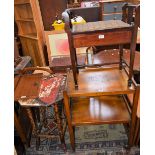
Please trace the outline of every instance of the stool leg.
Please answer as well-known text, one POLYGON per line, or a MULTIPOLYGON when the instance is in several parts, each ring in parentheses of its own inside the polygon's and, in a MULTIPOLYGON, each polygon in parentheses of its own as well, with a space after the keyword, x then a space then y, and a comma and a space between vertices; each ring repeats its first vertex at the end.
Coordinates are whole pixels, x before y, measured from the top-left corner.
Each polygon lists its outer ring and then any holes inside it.
POLYGON ((58 104, 56 102, 54 105, 54 110, 56 119, 57 125, 59 131, 59 135, 61 143, 63 146, 65 152, 66 152, 66 148, 64 136, 63 129, 62 120, 61 120, 58 108, 58 104))
POLYGON ((69 102, 69 98, 66 91, 64 91, 64 102, 66 115, 67 119, 68 127, 70 138, 71 148, 72 146, 73 151, 75 151, 75 137, 72 124, 71 120, 71 116, 69 102))
POLYGON ((47 107, 40 107, 40 113, 42 116, 42 121, 40 122, 42 122, 44 127, 46 128, 48 123, 47 120, 46 116, 46 112, 47 108, 46 110, 47 107))
POLYGON ((36 135, 38 135, 38 133, 35 122, 33 116, 31 109, 32 108, 25 108, 26 112, 32 126, 34 136, 36 137, 36 149, 40 148, 39 147, 40 142, 40 138, 36 135))
POLYGON ((16 112, 14 112, 14 121, 16 129, 21 139, 22 143, 27 145, 28 147, 29 145, 27 142, 26 136, 24 131, 18 118, 16 112))

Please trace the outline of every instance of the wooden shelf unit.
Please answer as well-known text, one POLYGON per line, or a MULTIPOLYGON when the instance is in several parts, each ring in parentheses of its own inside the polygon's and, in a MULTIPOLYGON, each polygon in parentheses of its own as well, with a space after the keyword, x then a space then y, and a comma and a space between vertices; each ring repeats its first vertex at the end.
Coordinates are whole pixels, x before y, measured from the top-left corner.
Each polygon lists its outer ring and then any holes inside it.
POLYGON ((129 88, 127 80, 128 78, 127 72, 123 69, 121 70, 117 67, 113 68, 107 67, 109 68, 89 68, 81 69, 77 75, 78 87, 76 87, 73 78, 73 74, 71 70, 68 70, 67 75, 66 91, 64 91, 64 102, 66 114, 67 119, 71 145, 73 150, 75 150, 75 142, 74 127, 76 126, 83 125, 114 124, 129 124, 129 146, 133 146, 133 139, 137 108, 138 102, 139 90, 139 86, 133 81, 131 86, 129 88), (135 96, 132 101, 132 107, 130 106, 130 102, 128 101, 127 94, 131 94, 135 96))
POLYGON ((15 20, 17 24, 18 28, 18 34, 20 38, 24 55, 27 56, 31 56, 33 65, 36 66, 45 66, 45 60, 43 50, 45 42, 43 30, 43 25, 40 10, 38 0, 16 0, 14 1, 15 7, 15 20))

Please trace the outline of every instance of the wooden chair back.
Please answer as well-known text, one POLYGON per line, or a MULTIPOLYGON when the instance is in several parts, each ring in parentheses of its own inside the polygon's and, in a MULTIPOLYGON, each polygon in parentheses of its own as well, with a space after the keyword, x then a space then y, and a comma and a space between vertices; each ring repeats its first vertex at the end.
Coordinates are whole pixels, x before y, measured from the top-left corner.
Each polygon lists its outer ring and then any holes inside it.
POLYGON ((123 13, 122 17, 122 21, 126 22, 126 23, 130 24, 134 23, 135 24, 139 27, 140 27, 140 5, 138 4, 139 5, 128 4, 130 3, 125 3, 122 8, 122 13, 123 13))

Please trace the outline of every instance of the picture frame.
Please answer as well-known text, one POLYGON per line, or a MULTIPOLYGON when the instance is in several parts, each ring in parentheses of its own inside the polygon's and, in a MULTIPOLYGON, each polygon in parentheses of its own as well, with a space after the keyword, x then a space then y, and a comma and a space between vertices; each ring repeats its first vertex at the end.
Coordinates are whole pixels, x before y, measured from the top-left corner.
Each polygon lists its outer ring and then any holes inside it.
POLYGON ((70 56, 69 46, 67 33, 63 30, 54 30, 52 31, 45 31, 45 39, 47 47, 48 58, 49 64, 51 64, 52 58, 55 57, 70 56))
MULTIPOLYGON (((70 58, 70 52, 69 47, 68 36, 66 32, 64 31, 66 30, 53 30, 51 31, 44 31, 45 35, 45 39, 47 47, 48 58, 49 64, 52 64, 52 60, 55 58, 63 58, 61 57, 68 59, 69 56, 70 58)), ((86 54, 86 51, 87 47, 83 47, 79 48, 76 48, 76 51, 78 55, 85 54, 86 54)))

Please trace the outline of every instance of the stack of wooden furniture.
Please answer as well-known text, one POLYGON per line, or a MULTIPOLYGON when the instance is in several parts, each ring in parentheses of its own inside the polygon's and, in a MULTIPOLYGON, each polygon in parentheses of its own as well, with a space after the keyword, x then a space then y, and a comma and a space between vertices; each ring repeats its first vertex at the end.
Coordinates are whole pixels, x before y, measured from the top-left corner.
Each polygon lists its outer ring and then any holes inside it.
POLYGON ((18 33, 22 45, 23 53, 26 56, 31 56, 34 66, 44 66, 45 64, 45 60, 43 50, 44 45, 43 26, 38 0, 16 0, 14 1, 15 9, 15 20, 17 24, 18 28, 18 33))
POLYGON ((113 20, 111 19, 116 20, 121 20, 122 16, 122 9, 123 3, 126 1, 124 0, 101 0, 103 1, 99 1, 99 3, 101 6, 102 12, 102 16, 103 20, 113 20))
MULTIPOLYGON (((72 25, 70 21, 69 15, 65 11, 63 14, 65 20, 66 28, 66 32, 68 33, 72 66, 73 70, 68 70, 67 75, 67 83, 66 90, 64 93, 64 100, 66 115, 68 123, 71 145, 73 150, 75 150, 75 142, 74 127, 79 125, 100 124, 118 124, 122 123, 125 124, 129 124, 129 146, 133 146, 133 139, 137 109, 139 94, 139 85, 134 82, 133 77, 133 67, 135 52, 137 33, 138 26, 137 21, 139 13, 139 6, 133 7, 132 10, 129 4, 129 8, 125 6, 123 12, 123 21, 117 20, 104 21, 94 22, 89 22, 85 24, 77 25, 72 25), (120 58, 119 67, 103 67, 104 63, 97 66, 103 66, 98 68, 95 67, 98 65, 89 65, 79 66, 77 63, 76 52, 75 48, 89 46, 116 45, 114 44, 118 44, 120 48, 120 58), (130 44, 130 61, 129 65, 124 61, 123 56, 123 45, 128 43, 130 44), (134 24, 128 24, 129 22, 128 13, 133 15, 135 9, 136 15, 134 24), (128 99, 127 94, 133 94, 132 106, 131 107, 128 99)), ((111 63, 105 65, 111 65, 111 63)))

